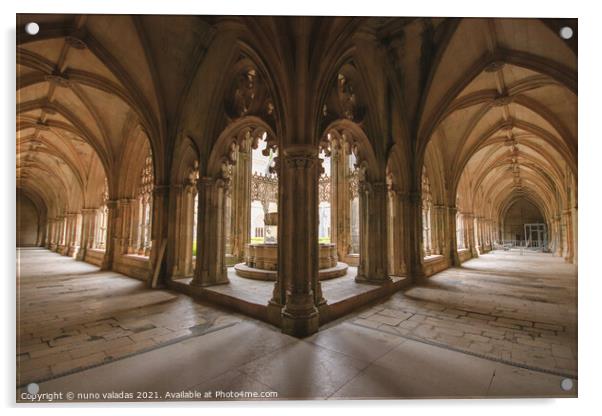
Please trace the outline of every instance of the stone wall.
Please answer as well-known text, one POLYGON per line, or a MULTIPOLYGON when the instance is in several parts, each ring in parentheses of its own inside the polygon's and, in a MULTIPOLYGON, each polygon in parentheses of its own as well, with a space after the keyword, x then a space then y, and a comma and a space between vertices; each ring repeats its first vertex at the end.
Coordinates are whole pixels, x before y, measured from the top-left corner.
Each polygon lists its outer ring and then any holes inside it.
POLYGON ((31 200, 18 192, 16 200, 16 215, 17 219, 16 230, 16 246, 37 246, 39 229, 39 215, 35 206, 31 200))
POLYGON ((543 217, 538 208, 527 200, 520 199, 509 209, 505 217, 504 221, 503 240, 524 240, 524 224, 533 223, 543 223, 544 221, 543 217))

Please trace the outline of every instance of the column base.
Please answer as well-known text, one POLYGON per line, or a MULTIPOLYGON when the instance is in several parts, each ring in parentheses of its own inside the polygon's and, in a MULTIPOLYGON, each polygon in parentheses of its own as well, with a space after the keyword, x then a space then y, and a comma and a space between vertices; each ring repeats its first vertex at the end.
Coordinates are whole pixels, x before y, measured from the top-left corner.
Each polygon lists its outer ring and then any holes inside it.
POLYGON ((319 326, 319 313, 314 307, 313 311, 306 315, 302 315, 292 314, 286 311, 286 307, 282 312, 281 317, 281 331, 286 334, 297 337, 305 337, 318 332, 319 326))
POLYGON ((374 276, 370 276, 362 275, 358 274, 355 278, 355 282, 360 283, 370 284, 377 285, 381 285, 389 283, 393 282, 392 281, 391 277, 387 275, 374 276))
POLYGON ((86 249, 82 248, 80 248, 75 258, 78 261, 85 261, 86 249))
POLYGON ((270 300, 267 307, 267 318, 270 323, 278 327, 281 327, 282 321, 282 311, 283 305, 280 304, 272 300, 270 300))
POLYGON ((206 275, 199 278, 195 277, 193 279, 189 284, 193 286, 204 287, 224 284, 230 284, 229 280, 225 272, 224 275, 220 276, 215 279, 209 279, 206 275))

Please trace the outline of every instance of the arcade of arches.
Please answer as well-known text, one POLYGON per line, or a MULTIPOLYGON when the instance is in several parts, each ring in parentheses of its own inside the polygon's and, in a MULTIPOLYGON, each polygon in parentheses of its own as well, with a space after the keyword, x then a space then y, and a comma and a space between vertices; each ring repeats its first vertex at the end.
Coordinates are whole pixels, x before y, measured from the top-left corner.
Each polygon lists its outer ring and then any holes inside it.
POLYGON ((576 20, 502 19, 258 17, 57 15, 18 15, 17 66, 17 178, 18 246, 37 246, 145 281, 150 289, 166 288, 219 303, 232 290, 267 290, 259 311, 231 297, 222 303, 272 323, 290 335, 305 336, 318 331, 319 325, 400 290, 424 282, 425 278, 491 252, 521 250, 577 264, 577 39, 563 40, 557 32, 564 25, 576 26, 576 20), (337 309, 329 291, 338 280, 348 289, 369 288, 337 309), (29 20, 41 24, 37 36, 26 35, 22 28, 29 20))

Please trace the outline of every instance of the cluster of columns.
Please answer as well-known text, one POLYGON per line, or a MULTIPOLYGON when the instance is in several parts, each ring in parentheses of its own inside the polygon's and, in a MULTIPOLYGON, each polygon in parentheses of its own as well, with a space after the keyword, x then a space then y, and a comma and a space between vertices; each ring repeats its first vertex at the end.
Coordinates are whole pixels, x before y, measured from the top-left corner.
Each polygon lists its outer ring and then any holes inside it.
POLYGON ((72 257, 76 257, 80 248, 81 244, 80 240, 81 234, 82 215, 78 212, 69 212, 64 215, 48 219, 47 223, 46 242, 46 247, 63 255, 72 257))
POLYGON ((556 255, 564 258, 565 261, 570 262, 576 262, 576 255, 577 251, 575 246, 577 239, 577 206, 570 209, 566 209, 554 217, 550 222, 550 234, 553 238, 550 242, 550 250, 556 255))
POLYGON ((171 187, 172 198, 171 221, 174 225, 168 232, 169 237, 169 241, 173 242, 173 246, 169 256, 171 275, 172 280, 192 276, 195 267, 193 259, 193 236, 195 219, 194 216, 194 205, 197 194, 197 183, 196 179, 183 184, 178 184, 171 187))
MULTIPOLYGON (((309 144, 290 146, 281 150, 279 169, 279 196, 278 277, 270 304, 270 313, 278 316, 283 330, 288 333, 299 335, 316 332, 319 320, 319 309, 325 304, 318 277, 318 257, 319 185, 320 167, 317 147, 309 144)), ((248 206, 248 200, 243 199, 246 177, 236 173, 236 169, 232 169, 232 177, 202 177, 196 182, 198 197, 197 238, 202 247, 197 254, 192 285, 205 286, 227 283, 225 206, 228 193, 232 195, 232 210, 239 210, 244 213, 248 209, 238 205, 242 200, 248 206)), ((390 281, 388 266, 387 245, 387 185, 383 182, 370 182, 364 176, 360 182, 360 259, 356 281, 382 285, 390 281)), ((237 230, 233 237, 248 236, 248 226, 242 221, 233 221, 232 228, 237 230)), ((245 241, 233 239, 233 254, 240 255, 236 248, 245 241)), ((400 273, 405 271, 404 261, 395 267, 400 273)), ((247 172, 247 165, 237 163, 237 167, 247 172)), ((402 222, 402 212, 400 208, 398 222, 402 222)), ((348 206, 349 200, 340 203, 348 206)), ((179 188, 171 187, 176 193, 179 188)))
MULTIPOLYGON (((138 254, 149 257, 151 246, 148 242, 151 236, 145 237, 141 234, 145 231, 140 221, 141 215, 153 215, 153 210, 143 210, 138 198, 122 198, 122 199, 106 201, 106 220, 99 218, 99 208, 84 208, 78 212, 69 212, 64 215, 48 219, 44 245, 52 251, 81 260, 85 260, 89 249, 104 249, 105 253, 101 267, 105 269, 112 269, 116 255, 138 254), (99 221, 106 221, 106 236, 103 244, 103 239, 99 234, 99 221)), ((143 221, 149 221, 149 218, 142 218, 143 221)))
POLYGON ((429 205, 425 210, 423 207, 423 221, 427 222, 423 225, 424 229, 423 248, 423 256, 440 255, 444 254, 447 250, 448 241, 447 236, 449 233, 447 229, 448 222, 447 218, 448 212, 447 207, 439 204, 429 205))
POLYGON ((331 170, 330 174, 331 206, 331 240, 336 246, 338 258, 347 263, 353 265, 357 264, 356 259, 348 256, 351 249, 351 202, 350 183, 349 178, 350 174, 349 157, 349 146, 346 141, 333 139, 330 144, 330 158, 331 170))

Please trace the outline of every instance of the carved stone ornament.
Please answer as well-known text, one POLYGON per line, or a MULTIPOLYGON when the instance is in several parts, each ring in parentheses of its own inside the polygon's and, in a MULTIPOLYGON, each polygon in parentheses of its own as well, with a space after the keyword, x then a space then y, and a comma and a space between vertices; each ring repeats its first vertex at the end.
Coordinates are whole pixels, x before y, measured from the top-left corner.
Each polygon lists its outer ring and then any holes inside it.
POLYGON ((248 69, 245 73, 239 74, 237 82, 238 84, 234 92, 234 97, 233 102, 235 110, 239 116, 243 116, 248 113, 255 98, 256 94, 256 79, 257 75, 255 69, 248 69))
POLYGON ((77 32, 65 37, 65 40, 67 44, 73 48, 80 50, 83 50, 87 48, 87 45, 83 39, 84 37, 83 33, 77 32))
POLYGON ((308 169, 312 167, 316 162, 318 158, 316 152, 313 148, 302 147, 288 148, 284 153, 285 159, 285 163, 287 167, 295 169, 308 169))
POLYGON ((344 117, 353 121, 355 113, 357 104, 353 86, 347 79, 344 75, 340 74, 339 73, 337 81, 337 90, 338 96, 343 114, 344 117))
POLYGON ((505 62, 500 60, 495 60, 489 64, 484 68, 485 72, 493 73, 499 71, 503 69, 505 65, 505 62))
POLYGON ((513 100, 513 96, 507 95, 501 95, 495 98, 494 98, 492 102, 493 106, 498 107, 499 107, 511 104, 513 100))
POLYGON ((41 120, 37 120, 35 124, 35 126, 38 130, 42 130, 46 131, 50 129, 50 128, 46 122, 41 120))
POLYGON ((53 73, 54 74, 49 74, 45 76, 45 80, 59 87, 67 88, 70 87, 70 82, 68 78, 63 74, 53 73))

